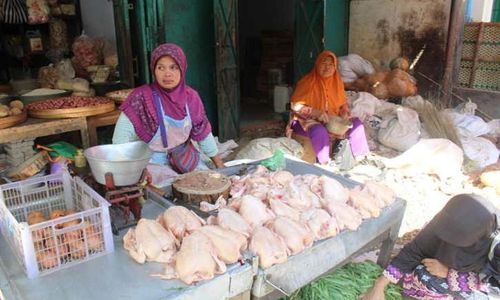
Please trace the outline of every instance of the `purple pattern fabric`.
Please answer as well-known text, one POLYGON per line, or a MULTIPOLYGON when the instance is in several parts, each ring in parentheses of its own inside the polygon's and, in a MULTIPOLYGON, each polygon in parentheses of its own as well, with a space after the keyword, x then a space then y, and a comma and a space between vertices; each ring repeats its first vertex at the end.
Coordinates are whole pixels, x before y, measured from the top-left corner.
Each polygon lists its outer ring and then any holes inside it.
MULTIPOLYGON (((330 150, 331 144, 329 136, 325 126, 320 124, 314 125, 306 132, 301 125, 299 121, 296 120, 292 122, 291 127, 296 134, 309 137, 318 162, 322 164, 327 163, 330 159, 330 150)), ((354 156, 366 155, 370 152, 367 142, 363 124, 361 120, 357 118, 353 118, 353 128, 347 133, 347 137, 350 143, 352 152, 354 156)))
POLYGON ((393 283, 398 283, 401 278, 402 278, 404 274, 396 267, 390 264, 389 264, 385 269, 383 274, 393 283))
POLYGON ((178 86, 171 90, 164 90, 156 81, 151 84, 142 86, 134 89, 120 108, 127 116, 133 125, 139 138, 145 142, 149 142, 156 132, 158 128, 158 120, 156 114, 152 92, 153 89, 157 90, 160 96, 165 115, 181 121, 187 114, 185 107, 186 102, 190 111, 193 128, 191 132, 191 138, 196 141, 202 141, 212 130, 211 125, 206 115, 202 101, 197 92, 185 83, 185 76, 187 68, 187 59, 182 49, 178 45, 167 43, 159 46, 152 52, 150 65, 151 71, 154 75, 156 64, 161 57, 168 56, 172 57, 177 63, 181 70, 181 80, 178 86))
MULTIPOLYGON (((403 288, 403 294, 408 297, 422 300, 445 299, 451 300, 456 298, 450 293, 458 293, 462 296, 465 296, 474 290, 480 290, 485 291, 484 287, 481 284, 478 275, 473 272, 458 272, 452 269, 449 270, 448 278, 444 280, 449 283, 442 287, 448 289, 448 293, 439 293, 426 285, 430 283, 420 279, 417 270, 411 273, 403 273, 398 268, 391 264, 389 264, 384 270, 383 275, 393 283, 397 283, 400 282, 403 288)), ((433 276, 428 274, 424 280, 431 281, 433 276)), ((442 281, 444 279, 438 279, 442 281)))

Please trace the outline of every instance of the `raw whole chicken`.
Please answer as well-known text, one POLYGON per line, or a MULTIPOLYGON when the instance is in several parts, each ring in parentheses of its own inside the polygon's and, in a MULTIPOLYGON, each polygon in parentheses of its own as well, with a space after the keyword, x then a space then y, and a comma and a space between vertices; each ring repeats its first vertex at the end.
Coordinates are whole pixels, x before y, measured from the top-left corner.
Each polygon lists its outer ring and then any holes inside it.
POLYGON ((300 212, 297 210, 291 207, 285 203, 283 201, 279 200, 270 199, 269 201, 271 210, 273 211, 276 216, 284 216, 296 221, 299 221, 300 217, 300 212))
POLYGON ((340 230, 347 229, 355 231, 360 226, 362 222, 362 218, 358 211, 352 207, 345 203, 340 201, 329 201, 324 203, 324 209, 334 217, 338 225, 340 230))
POLYGON ((287 171, 277 171, 272 174, 272 183, 274 183, 273 186, 279 185, 285 187, 294 179, 294 175, 291 173, 287 171))
POLYGON ((250 235, 251 229, 248 223, 236 212, 230 209, 226 208, 221 208, 218 213, 217 220, 217 224, 223 228, 231 230, 244 235, 247 239, 250 235))
POLYGON ((321 188, 321 196, 325 199, 339 201, 344 203, 348 201, 349 197, 349 192, 341 183, 334 179, 323 175, 319 177, 319 181, 321 188))
POLYGON ((314 234, 315 240, 320 240, 328 238, 336 235, 339 231, 338 225, 336 220, 326 211, 322 209, 313 208, 301 214, 301 221, 307 225, 311 230, 314 234))
POLYGON ((373 181, 367 181, 364 186, 364 190, 365 190, 375 198, 383 202, 385 206, 379 207, 382 208, 390 205, 394 202, 395 198, 395 194, 394 191, 385 185, 384 184, 373 181))
POLYGON ((131 257, 139 263, 143 264, 146 260, 164 263, 170 262, 176 251, 176 239, 171 233, 154 220, 142 218, 139 221, 135 229, 130 229, 123 238, 124 247, 128 252, 131 257))
POLYGON ((296 254, 302 251, 306 248, 312 245, 314 239, 313 234, 309 228, 306 225, 286 217, 278 217, 265 225, 269 228, 274 232, 283 238, 284 241, 290 251, 291 254, 296 254))
POLYGON ((251 195, 246 195, 242 197, 240 206, 239 213, 243 218, 250 226, 252 228, 263 224, 273 218, 275 217, 271 210, 269 210, 261 200, 251 195))
POLYGON ((188 285, 196 282, 213 278, 215 274, 220 274, 226 272, 226 266, 218 257, 210 239, 206 235, 199 231, 195 231, 183 239, 181 247, 176 256, 175 269, 176 276, 188 285))
POLYGON ((167 229, 171 231, 176 238, 181 242, 182 238, 188 235, 205 224, 205 221, 198 216, 192 211, 182 206, 172 206, 165 211, 159 218, 159 222, 167 229))
POLYGON ((378 217, 380 214, 380 210, 379 206, 375 202, 373 196, 368 193, 357 186, 349 191, 349 204, 358 210, 361 215, 364 219, 372 217, 378 217))
POLYGON ((257 226, 254 230, 252 234, 251 240, 249 246, 249 250, 255 254, 259 256, 259 264, 261 268, 267 268, 275 264, 283 263, 287 261, 288 253, 287 247, 285 243, 281 237, 267 228, 262 226, 257 226))
POLYGON ((294 180, 289 183, 288 188, 288 197, 286 197, 284 201, 292 207, 300 211, 304 211, 308 209, 312 206, 311 198, 306 191, 310 188, 304 186, 299 183, 300 179, 294 180))
POLYGON ((218 258, 222 260, 225 264, 231 264, 237 262, 241 256, 241 252, 247 248, 247 241, 246 237, 239 233, 230 230, 224 229, 222 227, 215 225, 210 225, 202 227, 197 230, 202 233, 208 237, 212 243, 213 247, 218 258))
POLYGON ((227 206, 227 200, 221 195, 215 202, 214 204, 210 203, 206 201, 201 201, 200 204, 200 210, 204 212, 207 212, 214 211, 223 207, 227 206))

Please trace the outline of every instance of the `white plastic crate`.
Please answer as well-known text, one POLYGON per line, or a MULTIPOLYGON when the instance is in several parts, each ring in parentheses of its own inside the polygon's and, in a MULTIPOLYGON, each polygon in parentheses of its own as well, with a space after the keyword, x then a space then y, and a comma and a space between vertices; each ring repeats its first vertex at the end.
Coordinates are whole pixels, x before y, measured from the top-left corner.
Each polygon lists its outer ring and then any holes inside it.
POLYGON ((6 184, 0 186, 0 229, 20 264, 23 266, 28 277, 33 278, 84 262, 91 259, 113 252, 114 248, 108 209, 110 205, 107 201, 78 177, 72 177, 65 171, 57 174, 6 184), (39 218, 41 214, 48 220, 28 226, 28 215, 32 218, 39 218), (49 214, 57 215, 61 210, 69 211, 67 215, 49 220, 49 214))

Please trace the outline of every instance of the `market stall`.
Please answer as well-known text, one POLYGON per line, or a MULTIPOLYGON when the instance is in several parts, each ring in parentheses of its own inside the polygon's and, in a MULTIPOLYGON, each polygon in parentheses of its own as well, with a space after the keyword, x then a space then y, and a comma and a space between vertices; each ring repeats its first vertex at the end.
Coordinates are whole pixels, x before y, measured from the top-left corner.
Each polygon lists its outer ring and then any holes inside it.
MULTIPOLYGON (((8 278, 8 284, 1 287, 8 299, 36 298, 107 299, 111 298, 154 299, 162 298, 177 299, 224 299, 236 296, 249 297, 251 293, 255 297, 279 297, 290 293, 332 269, 341 266, 357 253, 379 242, 383 241, 379 261, 382 265, 387 262, 402 219, 405 207, 405 200, 397 199, 390 206, 383 209, 378 217, 364 220, 360 227, 355 231, 345 230, 333 237, 315 242, 312 246, 297 254, 290 256, 287 262, 276 264, 266 269, 258 268, 258 258, 247 250, 243 254, 243 260, 227 266, 227 271, 211 279, 188 285, 179 280, 160 280, 149 275, 164 272, 164 265, 156 263, 137 264, 125 250, 122 238, 125 231, 114 237, 115 252, 93 260, 34 279, 27 279, 22 269, 12 257, 12 253, 6 244, 4 239, 0 239, 0 277, 8 278)), ((347 187, 353 187, 357 184, 350 180, 303 162, 286 159, 286 169, 294 174, 307 174, 324 175, 337 180, 347 187)), ((142 218, 154 219, 174 203, 154 192, 146 192, 147 200, 142 209, 142 218)), ((227 176, 243 172, 248 169, 249 165, 239 165, 222 170, 227 176)))

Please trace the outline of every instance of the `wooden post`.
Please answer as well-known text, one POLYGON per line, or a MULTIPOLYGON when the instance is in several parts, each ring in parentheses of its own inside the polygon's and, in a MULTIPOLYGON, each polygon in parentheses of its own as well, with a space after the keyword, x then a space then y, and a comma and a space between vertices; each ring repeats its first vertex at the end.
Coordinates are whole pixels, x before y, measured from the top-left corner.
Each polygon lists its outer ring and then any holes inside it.
POLYGON ((465 14, 466 0, 453 0, 449 25, 447 44, 445 68, 443 78, 443 101, 448 107, 451 103, 451 94, 453 86, 453 79, 456 57, 462 55, 457 50, 462 48, 460 46, 461 42, 461 38, 463 30, 465 14))
POLYGON ((474 88, 474 83, 476 76, 476 72, 477 64, 479 60, 480 56, 479 53, 481 45, 484 29, 484 24, 486 23, 480 22, 479 25, 478 33, 475 47, 473 56, 473 60, 472 64, 471 73, 469 84, 469 88, 474 88))

